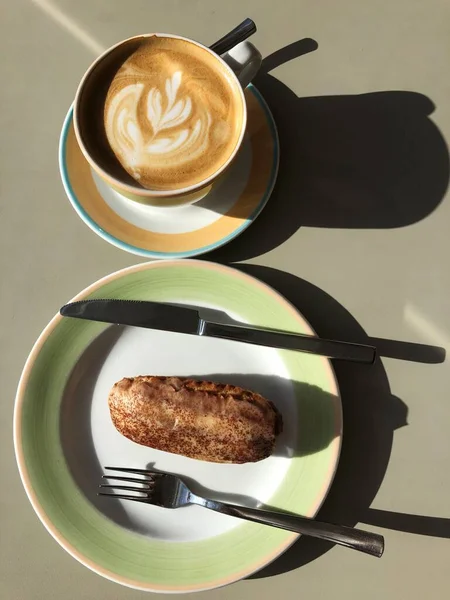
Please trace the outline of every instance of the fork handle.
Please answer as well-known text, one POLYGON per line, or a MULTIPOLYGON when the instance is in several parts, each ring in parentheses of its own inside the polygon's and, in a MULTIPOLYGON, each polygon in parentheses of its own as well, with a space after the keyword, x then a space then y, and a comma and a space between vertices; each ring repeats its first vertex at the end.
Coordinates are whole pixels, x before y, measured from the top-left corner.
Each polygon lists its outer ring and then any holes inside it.
POLYGON ((384 539, 381 535, 350 527, 326 523, 304 517, 282 513, 246 507, 242 507, 222 502, 208 501, 202 505, 222 513, 259 523, 329 541, 376 557, 381 557, 384 550, 384 539))

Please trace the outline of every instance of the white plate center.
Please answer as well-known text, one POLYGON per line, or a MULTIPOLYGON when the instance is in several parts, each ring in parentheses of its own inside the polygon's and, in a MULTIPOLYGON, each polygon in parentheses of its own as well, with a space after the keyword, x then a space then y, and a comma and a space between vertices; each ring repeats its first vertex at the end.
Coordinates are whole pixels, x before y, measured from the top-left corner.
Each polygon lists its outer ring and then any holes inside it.
POLYGON ((83 353, 71 375, 64 395, 61 416, 61 440, 69 467, 80 489, 99 510, 124 527, 152 537, 170 541, 193 541, 221 534, 240 524, 239 520, 195 506, 174 510, 164 509, 139 503, 101 498, 96 495, 105 466, 144 468, 153 465, 156 469, 176 473, 189 478, 194 492, 244 505, 257 506, 261 503, 270 505, 270 500, 285 477, 297 438, 297 411, 294 392, 283 362, 276 350, 238 343, 136 328, 110 326, 83 353), (124 377, 138 375, 166 375, 189 376, 231 383, 257 391, 275 403, 283 415, 284 430, 278 441, 274 454, 263 461, 241 465, 225 465, 199 461, 155 450, 135 444, 117 432, 111 421, 107 401, 109 391, 114 383, 124 377))

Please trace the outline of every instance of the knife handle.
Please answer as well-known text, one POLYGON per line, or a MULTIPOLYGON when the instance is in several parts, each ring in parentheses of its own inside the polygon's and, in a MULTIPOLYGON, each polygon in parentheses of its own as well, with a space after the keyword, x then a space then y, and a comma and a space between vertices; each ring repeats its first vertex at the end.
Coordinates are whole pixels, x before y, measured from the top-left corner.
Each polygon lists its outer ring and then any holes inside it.
POLYGON ((322 339, 317 337, 300 334, 286 333, 262 328, 254 329, 240 326, 203 321, 200 335, 242 342, 257 345, 298 351, 325 356, 331 359, 337 359, 369 364, 373 364, 376 356, 376 347, 347 342, 322 339))

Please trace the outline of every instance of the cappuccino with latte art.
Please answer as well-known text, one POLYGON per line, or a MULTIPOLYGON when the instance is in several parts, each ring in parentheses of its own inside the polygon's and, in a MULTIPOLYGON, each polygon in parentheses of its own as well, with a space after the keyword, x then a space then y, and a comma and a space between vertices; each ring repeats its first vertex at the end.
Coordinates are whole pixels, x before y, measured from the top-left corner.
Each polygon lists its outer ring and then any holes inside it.
POLYGON ((81 151, 96 175, 116 193, 130 200, 159 207, 180 206, 199 201, 212 191, 236 158, 244 140, 247 123, 247 109, 244 90, 258 71, 262 58, 257 49, 246 41, 237 44, 220 56, 198 42, 172 34, 153 33, 132 37, 108 49, 92 63, 79 84, 75 98, 73 114, 74 131, 81 151))
POLYGON ((131 177, 144 188, 164 191, 191 187, 211 177, 232 157, 240 140, 244 115, 242 97, 237 80, 205 49, 184 39, 155 36, 150 36, 129 56, 116 72, 107 91, 104 108, 104 124, 107 140, 118 161, 131 177))

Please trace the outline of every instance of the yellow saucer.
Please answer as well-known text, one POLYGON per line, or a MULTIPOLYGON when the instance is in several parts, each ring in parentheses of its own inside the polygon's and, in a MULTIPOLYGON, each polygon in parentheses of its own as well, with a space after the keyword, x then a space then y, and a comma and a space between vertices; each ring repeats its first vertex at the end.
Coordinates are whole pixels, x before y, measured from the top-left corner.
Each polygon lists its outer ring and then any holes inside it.
POLYGON ((85 223, 97 234, 112 244, 134 254, 150 258, 179 258, 196 256, 213 250, 229 242, 241 233, 256 219, 268 200, 275 184, 279 160, 279 146, 276 126, 265 101, 255 87, 251 85, 245 91, 248 113, 248 120, 246 136, 238 156, 222 181, 203 199, 198 203, 181 207, 156 208, 131 201, 109 187, 91 170, 79 147, 73 130, 73 107, 69 110, 62 129, 59 150, 59 165, 64 188, 73 207, 85 223))

